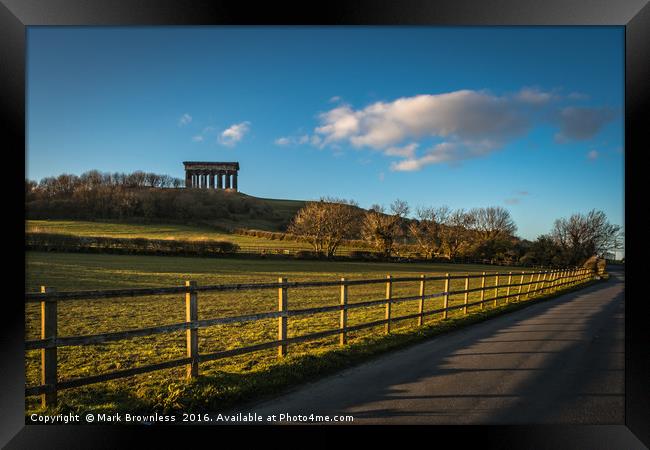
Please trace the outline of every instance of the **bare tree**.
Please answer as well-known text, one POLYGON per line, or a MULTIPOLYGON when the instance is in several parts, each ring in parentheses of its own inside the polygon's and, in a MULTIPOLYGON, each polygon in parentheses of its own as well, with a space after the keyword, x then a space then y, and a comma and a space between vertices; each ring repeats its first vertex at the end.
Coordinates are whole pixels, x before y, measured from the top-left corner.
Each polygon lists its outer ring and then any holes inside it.
POLYGON ((605 213, 594 209, 585 215, 581 214, 574 214, 567 219, 562 218, 555 221, 552 236, 554 240, 565 252, 568 264, 580 264, 590 257, 595 255, 600 257, 610 250, 621 248, 622 240, 621 226, 610 224, 605 213))
POLYGON ((309 202, 302 208, 298 212, 288 227, 288 232, 302 237, 310 243, 316 252, 330 257, 334 255, 337 249, 345 239, 351 238, 358 232, 359 222, 359 214, 356 202, 333 198, 322 198, 317 202, 309 202))
POLYGON ((471 244, 471 229, 475 220, 473 215, 463 209, 458 209, 449 212, 445 220, 441 229, 442 246, 448 258, 452 259, 457 256, 460 252, 471 244))
POLYGON ((408 226, 408 231, 415 239, 420 250, 425 254, 426 258, 433 258, 434 255, 439 252, 442 246, 443 238, 443 225, 448 219, 451 210, 446 206, 437 208, 429 207, 416 208, 416 212, 417 220, 410 222, 408 226))
POLYGON ((499 238, 505 238, 513 235, 517 228, 508 210, 502 207, 498 206, 497 207, 475 208, 468 213, 473 217, 472 229, 476 232, 477 236, 482 242, 499 238))
POLYGON ((384 207, 379 205, 373 205, 365 214, 362 226, 362 237, 383 253, 386 257, 390 256, 393 251, 395 241, 404 231, 404 219, 409 211, 408 205, 405 201, 397 200, 391 204, 390 210, 391 214, 387 213, 384 207))
POLYGON ((82 189, 87 190, 91 190, 96 188, 102 185, 104 180, 102 174, 97 170, 92 170, 84 173, 79 177, 80 179, 82 189))

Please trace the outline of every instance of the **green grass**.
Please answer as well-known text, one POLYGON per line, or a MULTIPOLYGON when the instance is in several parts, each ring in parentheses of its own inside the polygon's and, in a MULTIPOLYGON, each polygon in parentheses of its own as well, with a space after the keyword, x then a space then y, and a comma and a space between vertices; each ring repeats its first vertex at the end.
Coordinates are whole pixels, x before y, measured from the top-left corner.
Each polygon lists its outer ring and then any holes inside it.
MULTIPOLYGON (((200 365, 200 380, 190 383, 183 381, 184 368, 170 369, 60 392, 60 411, 103 411, 202 410, 220 408, 276 390, 286 385, 336 368, 374 353, 425 335, 424 329, 414 330, 415 319, 394 323, 394 336, 383 337, 383 326, 349 334, 349 345, 340 349, 337 336, 289 346, 289 357, 278 361, 275 348, 200 365)), ((189 279, 197 281, 199 285, 240 282, 276 282, 281 275, 292 281, 356 279, 427 274, 443 274, 447 272, 517 271, 517 268, 469 265, 369 263, 360 262, 286 261, 48 253, 27 252, 26 291, 36 291, 41 284, 61 291, 72 290, 165 286, 179 286, 189 279)), ((184 318, 184 300, 181 294, 136 298, 59 302, 59 336, 92 334, 182 322, 184 318)), ((183 331, 83 347, 59 348, 59 379, 68 379, 164 361, 185 356, 185 337, 183 331)), ((270 319, 255 322, 215 326, 199 329, 199 349, 203 353, 230 349, 277 339, 277 320, 270 319)), ((273 311, 277 309, 277 290, 234 293, 199 293, 199 319, 273 311)), ((339 304, 339 288, 288 289, 289 308, 305 308, 339 304)), ((338 313, 323 313, 311 317, 289 318, 288 335, 292 337, 338 327, 338 313)), ((462 317, 462 310, 451 312, 449 320, 441 322, 438 314, 427 319, 428 333, 444 330, 456 323, 480 318, 494 309, 489 301, 487 311, 481 313, 479 307, 472 308, 470 316, 462 317)), ((385 284, 349 286, 349 303, 384 298, 385 284)), ((349 326, 384 318, 384 306, 351 309, 348 319, 349 326)), ((39 305, 29 303, 26 307, 26 339, 37 339, 39 334, 39 305)), ((39 384, 39 351, 28 351, 26 355, 26 376, 28 386, 39 384)), ((394 297, 418 295, 419 282, 394 283, 393 292, 394 297)), ((393 316, 417 313, 418 301, 393 305, 393 316)), ((25 399, 27 413, 41 411, 36 396, 25 399)), ((427 282, 426 294, 443 291, 443 281, 427 282)), ((426 301, 426 311, 442 307, 442 298, 426 301)), ((463 294, 450 297, 450 306, 463 303, 463 294)), ((450 290, 464 289, 464 280, 454 280, 450 290)), ((470 289, 479 286, 480 280, 471 280, 470 289)), ((488 277, 485 286, 493 286, 494 277, 488 277)), ((469 301, 478 300, 479 293, 471 293, 469 301)), ((507 289, 501 288, 498 295, 505 295, 507 289)), ((487 292, 487 299, 494 295, 492 290, 487 292)))
POLYGON ((26 231, 35 232, 69 234, 79 236, 90 236, 128 238, 168 239, 187 240, 212 240, 233 242, 241 246, 267 248, 306 249, 310 248, 308 244, 294 241, 284 241, 227 233, 215 229, 208 226, 172 224, 144 224, 113 222, 69 221, 56 220, 27 220, 26 225, 26 231))

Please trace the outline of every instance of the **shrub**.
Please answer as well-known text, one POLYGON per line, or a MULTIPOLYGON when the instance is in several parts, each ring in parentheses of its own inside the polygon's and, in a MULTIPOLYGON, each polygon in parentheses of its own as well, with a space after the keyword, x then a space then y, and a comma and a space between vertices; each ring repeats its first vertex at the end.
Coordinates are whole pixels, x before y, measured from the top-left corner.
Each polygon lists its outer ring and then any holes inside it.
POLYGON ((593 272, 596 273, 598 268, 597 267, 597 262, 598 258, 594 255, 588 259, 584 262, 583 267, 589 269, 593 272))
POLYGON ((240 248, 237 244, 227 241, 199 241, 132 238, 90 237, 51 233, 26 233, 26 245, 28 249, 52 251, 117 251, 135 254, 170 254, 175 255, 180 254, 199 255, 232 254, 238 252, 240 248))
POLYGON ((350 256, 351 258, 362 259, 377 259, 379 255, 375 252, 362 250, 354 250, 350 252, 350 256))
POLYGON ((318 258, 322 257, 322 254, 317 254, 319 253, 309 250, 300 250, 295 253, 294 257, 297 259, 311 259, 318 258))

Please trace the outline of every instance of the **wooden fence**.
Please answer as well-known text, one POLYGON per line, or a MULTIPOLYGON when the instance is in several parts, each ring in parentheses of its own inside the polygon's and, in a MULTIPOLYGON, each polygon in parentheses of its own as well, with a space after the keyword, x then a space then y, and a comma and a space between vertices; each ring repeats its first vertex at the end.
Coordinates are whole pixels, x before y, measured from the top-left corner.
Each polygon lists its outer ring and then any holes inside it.
POLYGON ((186 376, 190 378, 198 376, 200 363, 276 347, 280 358, 287 354, 288 345, 338 335, 340 345, 346 345, 348 332, 383 325, 385 333, 390 333, 392 323, 409 319, 417 319, 419 327, 423 325, 425 317, 440 313, 442 319, 447 319, 449 311, 461 309, 467 315, 469 307, 480 305, 482 310, 488 300, 496 307, 500 299, 509 302, 513 296, 517 302, 523 297, 527 299, 535 295, 554 292, 564 287, 584 283, 593 277, 593 272, 582 267, 514 273, 485 273, 479 274, 407 277, 397 278, 390 275, 381 279, 349 280, 314 282, 290 282, 284 277, 276 283, 232 284, 198 286, 195 281, 186 281, 185 286, 162 288, 149 288, 59 292, 42 286, 41 292, 26 293, 26 302, 41 303, 41 339, 26 341, 26 350, 41 350, 41 384, 24 389, 26 396, 41 395, 43 406, 56 405, 57 391, 174 367, 186 366, 186 376), (161 326, 90 335, 60 337, 57 332, 57 305, 59 301, 124 297, 137 297, 162 294, 185 294, 185 322, 161 326), (57 374, 57 348, 68 346, 83 346, 171 332, 186 329, 186 357, 97 375, 59 381, 57 374), (277 340, 213 353, 200 353, 198 343, 198 329, 207 326, 255 321, 270 318, 278 318, 277 340), (198 320, 198 297, 201 292, 248 291, 278 289, 278 311, 254 314, 198 320), (340 303, 336 305, 302 309, 289 309, 288 289, 340 286, 340 303), (305 316, 327 312, 340 312, 339 328, 288 338, 287 324, 290 317, 305 316), (348 303, 348 286, 386 283, 386 298, 348 303), (383 305, 386 311, 384 319, 351 326, 347 324, 348 310, 383 305), (419 296, 394 297, 392 293, 394 283, 419 282, 419 296), (391 309, 393 303, 419 301, 419 313, 393 317, 391 309), (444 280, 444 292, 424 295, 426 281, 444 280), (443 309, 425 310, 425 300, 443 296, 443 309), (450 280, 465 279, 465 290, 450 291, 450 280), (449 306, 449 296, 464 293, 464 304, 449 306), (481 287, 469 289, 469 279, 481 278, 481 287), (480 300, 469 303, 469 295, 473 292, 480 292, 480 300), (486 277, 495 277, 495 285, 485 287, 486 277), (506 295, 498 296, 498 290, 506 288, 506 295), (507 277, 507 284, 499 283, 507 277), (491 290, 495 294, 488 297, 491 290), (511 292, 516 287, 516 293, 511 292))

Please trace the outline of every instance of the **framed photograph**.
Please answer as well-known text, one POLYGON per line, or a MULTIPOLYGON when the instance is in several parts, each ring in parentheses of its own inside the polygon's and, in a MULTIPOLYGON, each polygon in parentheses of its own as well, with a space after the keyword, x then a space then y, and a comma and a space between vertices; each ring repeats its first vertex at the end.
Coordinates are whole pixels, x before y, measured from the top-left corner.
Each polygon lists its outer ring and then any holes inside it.
POLYGON ((6 307, 2 444, 9 448, 117 448, 129 445, 135 434, 154 434, 168 445, 172 436, 213 439, 214 433, 249 434, 363 432, 380 437, 400 430, 494 447, 529 448, 643 448, 650 444, 647 335, 641 303, 632 300, 628 284, 639 285, 642 249, 629 247, 643 203, 625 197, 642 191, 639 152, 648 145, 643 115, 648 99, 650 10, 646 1, 547 3, 524 2, 410 1, 400 3, 330 2, 316 7, 222 1, 94 2, 1 0, 3 116, 14 148, 25 150, 4 167, 25 194, 16 196, 17 257, 24 262, 24 283, 7 282, 15 292, 6 307))

